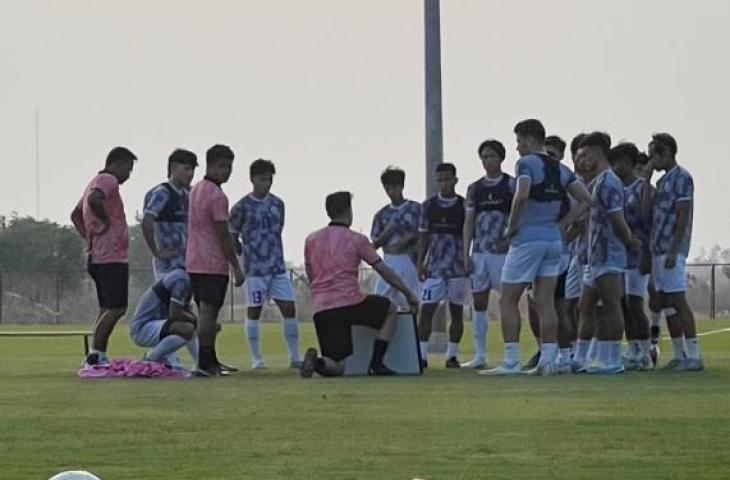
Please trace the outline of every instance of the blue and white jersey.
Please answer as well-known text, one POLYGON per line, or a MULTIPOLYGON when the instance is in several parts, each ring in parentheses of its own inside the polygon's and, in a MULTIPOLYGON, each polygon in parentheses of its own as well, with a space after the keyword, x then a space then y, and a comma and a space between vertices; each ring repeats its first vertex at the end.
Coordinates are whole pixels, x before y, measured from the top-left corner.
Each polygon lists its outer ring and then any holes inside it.
POLYGON ((229 226, 231 233, 237 235, 243 246, 242 268, 246 276, 257 277, 264 277, 286 273, 286 266, 284 260, 282 238, 285 216, 285 210, 283 201, 274 195, 269 193, 264 199, 255 198, 252 194, 248 194, 238 201, 233 207, 230 213, 229 226))
POLYGON ((627 262, 628 268, 635 268, 640 265, 642 258, 647 252, 651 227, 650 221, 643 216, 642 206, 644 194, 649 194, 648 189, 648 182, 642 178, 637 178, 629 185, 624 187, 624 215, 628 226, 635 237, 641 241, 641 249, 636 253, 627 251, 627 262))
POLYGON ((592 195, 592 200, 589 217, 588 246, 588 263, 593 267, 609 267, 626 268, 626 247, 618 237, 608 214, 620 211, 623 215, 624 205, 624 191, 622 182, 619 178, 610 168, 597 175, 592 195))
POLYGON ((665 255, 669 253, 677 225, 677 202, 689 202, 689 217, 687 227, 678 253, 686 257, 689 253, 692 229, 694 188, 693 179, 689 172, 677 165, 659 179, 653 201, 653 214, 650 245, 652 255, 665 255))
POLYGON ((464 198, 458 195, 451 198, 443 198, 439 195, 435 195, 422 204, 419 232, 430 234, 427 256, 427 274, 428 278, 446 279, 466 276, 464 261, 463 227, 465 218, 464 198))
MULTIPOLYGON (((388 204, 379 210, 375 215, 373 219, 371 231, 371 238, 373 241, 383 233, 389 224, 394 224, 394 233, 390 236, 385 245, 387 247, 391 247, 401 242, 406 234, 418 234, 418 229, 421 212, 421 205, 417 202, 410 200, 406 200, 399 205, 388 204)), ((416 250, 417 242, 417 236, 413 244, 408 248, 406 253, 410 254, 416 250)))
POLYGON ((173 186, 170 182, 165 182, 148 191, 144 198, 143 213, 152 215, 155 219, 154 228, 155 241, 158 248, 172 249, 177 253, 174 257, 164 260, 153 258, 153 265, 155 273, 159 276, 174 269, 185 267, 185 255, 187 240, 189 197, 187 190, 173 186))
POLYGON ((466 211, 474 211, 473 253, 493 253, 497 254, 506 253, 509 242, 505 242, 504 233, 508 220, 515 189, 515 178, 509 175, 503 174, 497 178, 484 177, 468 186, 465 204, 466 211))
POLYGON ((151 288, 144 293, 140 299, 138 306, 130 323, 131 332, 133 336, 144 324, 152 321, 167 320, 170 303, 175 303, 184 308, 189 308, 193 292, 188 274, 182 269, 176 269, 164 274, 151 288))
POLYGON ((566 188, 577 179, 571 170, 566 166, 545 154, 533 153, 520 158, 516 165, 516 172, 517 182, 521 178, 526 178, 530 180, 530 195, 524 206, 517 224, 517 230, 511 241, 516 244, 539 241, 551 241, 562 240, 558 224, 567 194, 566 188))

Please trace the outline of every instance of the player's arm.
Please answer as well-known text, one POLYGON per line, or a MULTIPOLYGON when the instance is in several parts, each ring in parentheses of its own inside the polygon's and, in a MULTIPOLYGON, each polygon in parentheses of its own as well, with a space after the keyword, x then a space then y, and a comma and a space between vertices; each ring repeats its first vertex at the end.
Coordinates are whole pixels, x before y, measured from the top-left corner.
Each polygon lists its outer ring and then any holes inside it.
POLYGON ((676 257, 682 244, 687 227, 688 229, 690 212, 691 200, 681 200, 676 202, 677 222, 676 228, 674 232, 667 260, 667 268, 673 268, 676 263, 676 257))
POLYGON ((653 192, 651 184, 647 180, 642 190, 641 207, 641 213, 642 219, 645 223, 649 223, 651 218, 652 212, 652 206, 653 192))
POLYGON ((639 248, 638 240, 633 235, 628 225, 625 220, 624 214, 622 210, 608 211, 608 216, 615 231, 620 239, 626 246, 629 250, 634 251, 639 248))
POLYGON ((505 237, 509 239, 516 233, 518 223, 525 205, 528 199, 531 186, 531 178, 526 175, 522 175, 517 178, 515 192, 507 225, 505 232, 505 237))
POLYGON ((106 196, 100 189, 93 189, 87 198, 87 202, 91 210, 98 219, 102 222, 103 226, 100 232, 96 233, 100 235, 104 233, 109 229, 109 219, 106 210, 106 196))
POLYGON ((81 237, 85 239, 86 237, 86 231, 84 225, 83 216, 83 212, 80 206, 77 205, 72 212, 70 216, 71 221, 74 227, 81 237))
POLYGON ((172 257, 176 252, 172 249, 160 249, 157 245, 154 234, 154 230, 155 216, 148 212, 144 214, 141 224, 143 235, 143 237, 153 256, 162 259, 167 259, 172 257))
POLYGON ((418 259, 417 263, 419 278, 423 281, 426 277, 426 258, 428 251, 430 240, 430 232, 420 232, 419 238, 418 251, 418 259))
POLYGON ((178 303, 174 302, 170 302, 168 313, 168 317, 170 321, 181 321, 191 323, 195 325, 197 324, 197 318, 192 311, 188 310, 178 303))
POLYGON ((469 272, 471 267, 470 260, 471 245, 473 238, 473 234, 475 214, 475 210, 467 208, 465 215, 463 230, 464 257, 463 259, 465 271, 469 272))
POLYGON ((234 272, 235 284, 236 286, 240 286, 244 280, 244 276, 237 259, 233 242, 229 230, 229 225, 227 221, 215 221, 214 226, 215 232, 218 243, 226 259, 234 272))
POLYGON ((405 295, 409 303, 412 307, 416 307, 419 304, 418 299, 415 295, 395 272, 382 261, 379 261, 372 265, 373 269, 390 285, 405 295))
POLYGON ((559 224, 562 231, 566 231, 569 226, 575 223, 586 214, 590 207, 591 203, 591 196, 586 187, 579 181, 572 181, 567 187, 569 193, 576 201, 576 202, 566 215, 561 220, 559 224))
POLYGON ((375 219, 372 231, 375 235, 371 235, 373 240, 372 242, 373 248, 378 249, 384 246, 389 240, 395 232, 395 228, 394 224, 390 223, 381 231, 377 235, 377 231, 382 229, 376 228, 375 219))

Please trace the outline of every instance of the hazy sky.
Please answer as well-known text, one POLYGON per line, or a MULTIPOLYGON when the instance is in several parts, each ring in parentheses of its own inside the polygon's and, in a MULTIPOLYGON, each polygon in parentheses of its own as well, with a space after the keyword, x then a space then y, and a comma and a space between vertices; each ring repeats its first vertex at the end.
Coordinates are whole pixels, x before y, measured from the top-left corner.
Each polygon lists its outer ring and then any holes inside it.
MULTIPOLYGON (((424 191, 423 1, 415 0, 86 1, 0 0, 0 214, 36 215, 34 110, 40 109, 41 217, 64 223, 87 182, 101 168, 108 149, 125 144, 140 157, 130 180, 121 188, 130 223, 140 209, 145 190, 164 179, 168 154, 177 146, 194 150, 204 162, 204 149, 217 142, 230 144, 236 154, 232 179, 224 188, 232 203, 249 190, 247 164, 258 156, 273 159, 278 169, 273 191, 287 202, 286 258, 301 260, 304 236, 326 222, 323 204, 326 193, 343 188, 354 192, 355 229, 368 233, 373 213, 387 201, 379 184, 379 172, 390 163, 407 170, 406 195, 421 201, 424 191)), ((730 170, 727 148, 730 74, 730 2, 719 0, 678 1, 594 0, 441 0, 445 159, 458 165, 461 191, 483 173, 475 149, 485 137, 497 137, 509 148, 505 168, 511 172, 516 158, 512 127, 527 116, 541 118, 549 131, 568 140, 579 131, 603 128, 616 139, 635 141, 643 149, 653 131, 670 131, 679 141, 679 160, 694 176, 696 190, 693 253, 717 243, 730 247, 730 214, 727 187, 730 170)))

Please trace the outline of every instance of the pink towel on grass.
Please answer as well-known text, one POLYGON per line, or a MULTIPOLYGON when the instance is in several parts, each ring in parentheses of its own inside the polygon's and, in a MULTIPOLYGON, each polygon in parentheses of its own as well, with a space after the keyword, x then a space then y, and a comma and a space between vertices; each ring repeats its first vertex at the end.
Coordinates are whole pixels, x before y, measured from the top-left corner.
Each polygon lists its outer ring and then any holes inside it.
POLYGON ((175 379, 189 378, 191 375, 189 371, 174 369, 166 364, 148 361, 142 361, 124 358, 118 359, 113 359, 109 365, 103 366, 84 366, 78 370, 77 375, 81 378, 152 378, 175 379))

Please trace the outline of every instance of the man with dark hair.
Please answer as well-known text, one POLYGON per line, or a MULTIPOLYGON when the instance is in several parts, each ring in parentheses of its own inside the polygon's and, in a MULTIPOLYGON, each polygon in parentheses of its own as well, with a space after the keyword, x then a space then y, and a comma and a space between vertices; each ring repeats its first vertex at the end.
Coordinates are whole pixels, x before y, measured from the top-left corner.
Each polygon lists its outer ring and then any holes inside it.
POLYGON ((144 238, 153 256, 153 269, 155 277, 158 281, 165 273, 185 266, 185 253, 187 242, 187 221, 189 201, 189 191, 195 168, 198 164, 196 155, 192 152, 182 149, 177 149, 169 156, 167 169, 168 181, 160 184, 148 191, 145 196, 143 209, 144 215, 141 223, 144 238))
POLYGON ((115 147, 108 154, 104 169, 91 180, 71 214, 71 220, 77 231, 86 242, 87 264, 88 271, 96 286, 98 303, 100 310, 95 323, 92 347, 85 360, 86 365, 108 364, 107 347, 109 338, 117 322, 125 313, 128 302, 128 286, 129 278, 128 259, 129 237, 123 202, 118 187, 129 179, 137 157, 125 147, 115 147))
POLYGON ((284 259, 282 236, 285 220, 285 206, 281 199, 270 192, 276 170, 273 162, 263 159, 258 159, 251 163, 249 170, 252 191, 237 202, 231 210, 229 225, 237 251, 241 257, 241 262, 245 277, 247 316, 245 323, 245 330, 250 350, 253 371, 267 368, 260 351, 260 318, 263 307, 270 299, 274 300, 280 310, 283 320, 284 337, 289 350, 289 367, 299 369, 301 366, 298 345, 299 332, 296 314, 294 289, 288 274, 284 259))
POLYGON ((641 244, 641 248, 637 252, 628 251, 627 268, 625 275, 625 292, 624 301, 625 333, 628 344, 628 348, 624 358, 624 365, 627 370, 647 371, 653 368, 650 352, 649 329, 649 322, 644 310, 644 298, 648 292, 650 254, 648 250, 651 225, 651 193, 647 179, 635 175, 640 153, 637 147, 632 143, 621 143, 610 150, 608 159, 611 166, 624 185, 624 214, 628 227, 641 244))
POLYGON ((517 140, 517 149, 521 156, 516 166, 517 184, 505 235, 511 240, 502 276, 502 292, 500 303, 503 336, 505 344, 505 359, 497 368, 479 371, 486 375, 511 375, 521 373, 521 360, 519 340, 521 321, 518 303, 527 285, 532 284, 540 320, 541 354, 539 364, 528 373, 536 375, 548 375, 557 373, 557 335, 558 321, 555 307, 554 296, 562 258, 563 244, 561 233, 579 217, 590 205, 590 196, 581 183, 576 181, 572 171, 546 153, 544 147, 545 129, 538 120, 531 119, 518 123, 514 130, 517 140), (576 204, 561 218, 561 209, 569 192, 576 200, 576 204))
POLYGON ((664 369, 698 371, 704 368, 699 349, 694 315, 686 299, 686 259, 689 252, 692 230, 694 186, 692 177, 688 171, 676 163, 677 142, 669 133, 658 133, 653 135, 649 147, 650 164, 653 169, 667 172, 657 181, 657 189, 653 202, 653 214, 650 244, 652 259, 652 277, 663 308, 672 308, 676 313, 676 319, 668 318, 672 340, 675 346, 676 357, 666 365, 664 369), (683 339, 687 358, 683 360, 679 357, 683 339), (673 329, 673 319, 678 328, 673 329))
MULTIPOLYGON (((597 338, 597 363, 589 365, 582 349, 578 349, 574 358, 577 371, 600 374, 622 373, 624 369, 621 353, 621 341, 624 330, 624 319, 621 301, 623 294, 623 278, 627 263, 627 250, 636 254, 640 244, 627 225, 624 215, 624 192, 622 182, 610 167, 608 160, 610 145, 605 134, 593 132, 582 140, 578 155, 596 170, 589 221, 588 240, 588 264, 584 276, 584 284, 579 305, 580 315, 580 334, 585 336, 590 330, 582 325, 594 325, 597 338), (596 309, 599 299, 603 305, 603 315, 597 316, 596 309)), ((591 339, 580 335, 584 345, 591 339)))
POLYGON ((564 157, 566 145, 565 141, 557 135, 551 135, 546 137, 545 142, 545 149, 547 154, 556 159, 562 161, 564 157))
POLYGON ((368 263, 386 281, 405 295, 411 308, 416 309, 418 305, 418 298, 391 269, 384 264, 366 237, 349 229, 353 219, 350 192, 336 192, 327 196, 325 204, 327 213, 331 221, 329 225, 309 235, 305 243, 305 267, 310 284, 315 327, 322 356, 318 357, 317 349, 310 348, 306 351, 300 373, 303 378, 310 378, 315 371, 322 376, 338 376, 344 374, 344 360, 353 353, 351 330, 352 325, 362 325, 378 330, 369 369, 370 375, 389 375, 394 373, 383 362, 389 341, 395 331, 397 308, 388 298, 375 295, 367 295, 359 289, 358 278, 361 261, 368 263))
POLYGON ((199 350, 197 375, 210 377, 228 373, 228 369, 221 365, 217 357, 215 346, 218 313, 225 300, 229 278, 229 269, 233 269, 235 286, 240 286, 245 279, 238 262, 229 229, 228 199, 219 185, 228 181, 231 173, 234 155, 229 147, 222 145, 215 145, 206 152, 206 176, 191 190, 188 224, 188 240, 186 256, 186 269, 190 277, 195 299, 198 306, 198 320, 197 331, 199 342, 199 350))
POLYGON ((502 171, 501 166, 505 158, 505 149, 501 142, 494 140, 486 140, 478 147, 478 154, 485 172, 483 177, 469 185, 465 201, 466 213, 463 232, 464 252, 464 267, 467 272, 471 272, 471 282, 474 310, 473 321, 475 357, 461 366, 465 368, 483 369, 486 367, 487 355, 486 341, 489 322, 487 310, 490 290, 501 291, 501 277, 509 241, 503 236, 509 215, 515 188, 515 178, 502 171), (474 243, 471 251, 472 239, 474 243))
POLYGON ((428 344, 435 312, 441 300, 448 300, 450 316, 449 337, 446 354, 446 368, 459 368, 458 355, 458 346, 463 334, 463 308, 467 301, 466 271, 464 267, 464 252, 463 233, 465 217, 464 198, 455 192, 455 186, 458 181, 455 165, 448 163, 440 163, 436 169, 436 180, 438 187, 438 193, 424 202, 422 206, 419 227, 420 236, 418 262, 419 278, 423 283, 421 295, 421 305, 418 324, 422 364, 427 367, 428 344))
MULTIPOLYGON (((421 205, 417 202, 405 199, 403 193, 405 178, 405 171, 395 167, 389 167, 381 174, 381 182, 390 202, 376 213, 373 219, 371 231, 371 239, 375 250, 382 248, 384 253, 383 258, 384 263, 394 271, 401 278, 411 291, 418 291, 418 274, 416 269, 418 233, 418 223, 420 216, 421 205)), ((408 302, 404 296, 383 279, 379 277, 376 283, 374 294, 389 297, 400 309, 408 309, 408 302)))

